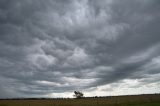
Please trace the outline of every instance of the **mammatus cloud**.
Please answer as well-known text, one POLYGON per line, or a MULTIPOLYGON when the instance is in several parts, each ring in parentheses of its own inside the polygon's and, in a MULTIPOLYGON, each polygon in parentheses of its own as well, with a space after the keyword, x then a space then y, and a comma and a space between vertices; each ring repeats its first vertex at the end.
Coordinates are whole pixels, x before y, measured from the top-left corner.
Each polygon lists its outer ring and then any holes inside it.
POLYGON ((152 93, 159 92, 158 87, 159 89, 160 65, 160 29, 160 13, 159 15, 160 4, 159 0, 136 0, 132 1, 124 0, 119 1, 115 0, 103 0, 99 1, 95 0, 33 0, 29 0, 25 1, 17 0, 12 1, 8 0, 1 0, 0 3, 0 84, 0 98, 13 97, 71 97, 74 90, 82 90, 88 96, 104 95, 129 94, 133 90, 132 94, 145 93, 152 93))

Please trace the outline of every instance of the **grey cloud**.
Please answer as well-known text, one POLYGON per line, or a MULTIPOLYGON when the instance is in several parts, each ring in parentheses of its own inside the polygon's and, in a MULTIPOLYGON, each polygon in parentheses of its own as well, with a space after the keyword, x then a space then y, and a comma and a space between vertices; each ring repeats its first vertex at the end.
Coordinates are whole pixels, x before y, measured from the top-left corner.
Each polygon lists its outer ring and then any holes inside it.
MULTIPOLYGON (((10 96, 8 91, 3 88, 11 86, 10 90, 16 93, 11 93, 12 97, 20 96, 29 97, 40 96, 44 96, 51 93, 59 93, 77 90, 87 90, 102 85, 114 83, 126 79, 142 79, 142 80, 151 75, 159 73, 159 50, 160 33, 159 26, 160 16, 159 11, 160 5, 158 0, 136 0, 132 1, 124 0, 120 1, 104 0, 100 1, 94 0, 77 0, 73 1, 69 0, 29 0, 25 1, 17 0, 13 1, 9 0, 1 0, 0 3, 0 78, 5 79, 4 87, 0 87, 4 92, 2 98, 10 96), (6 80, 8 78, 13 80, 6 80)), ((156 82, 159 80, 153 80, 156 82)))

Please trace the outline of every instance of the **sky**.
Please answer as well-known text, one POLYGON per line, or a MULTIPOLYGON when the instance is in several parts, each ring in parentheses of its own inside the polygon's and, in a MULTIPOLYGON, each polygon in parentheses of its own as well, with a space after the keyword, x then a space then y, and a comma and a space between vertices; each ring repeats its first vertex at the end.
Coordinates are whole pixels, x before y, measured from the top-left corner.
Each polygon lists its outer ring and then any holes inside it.
POLYGON ((123 95, 155 93, 160 93, 160 22, 160 0, 0 0, 0 98, 32 97, 73 97, 73 93, 75 90, 82 91, 85 96, 100 96, 123 95))

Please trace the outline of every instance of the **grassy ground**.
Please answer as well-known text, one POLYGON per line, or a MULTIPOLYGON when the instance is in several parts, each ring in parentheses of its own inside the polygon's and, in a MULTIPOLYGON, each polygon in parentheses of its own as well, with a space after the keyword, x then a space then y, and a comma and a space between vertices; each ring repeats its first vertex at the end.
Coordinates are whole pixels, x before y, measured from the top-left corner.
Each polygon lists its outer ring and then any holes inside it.
POLYGON ((160 95, 141 95, 137 96, 119 96, 115 97, 97 98, 92 98, 74 99, 57 99, 39 100, 0 100, 0 106, 160 106, 160 95))

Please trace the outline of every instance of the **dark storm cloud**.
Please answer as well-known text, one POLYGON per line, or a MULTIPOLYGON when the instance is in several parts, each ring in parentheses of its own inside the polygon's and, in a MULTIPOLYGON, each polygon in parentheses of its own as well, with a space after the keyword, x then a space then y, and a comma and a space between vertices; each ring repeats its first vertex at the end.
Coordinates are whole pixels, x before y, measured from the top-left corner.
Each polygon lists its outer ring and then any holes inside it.
POLYGON ((72 91, 78 89, 78 90, 91 89, 95 87, 120 81, 124 79, 141 79, 148 83, 157 82, 159 79, 152 81, 145 80, 145 78, 159 73, 160 66, 159 68, 160 61, 159 57, 160 49, 160 38, 159 34, 160 20, 160 16, 159 12, 160 8, 160 4, 159 0, 136 0, 132 1, 124 0, 119 1, 117 0, 103 0, 99 1, 95 0, 77 0, 73 1, 69 0, 29 0, 25 1, 17 0, 12 1, 10 0, 1 0, 0 3, 0 76, 2 85, 0 87, 0 91, 1 97, 13 97, 22 96, 26 97, 33 96, 44 96, 51 93, 57 93, 72 91))

